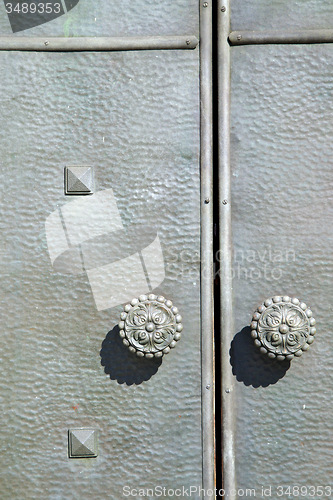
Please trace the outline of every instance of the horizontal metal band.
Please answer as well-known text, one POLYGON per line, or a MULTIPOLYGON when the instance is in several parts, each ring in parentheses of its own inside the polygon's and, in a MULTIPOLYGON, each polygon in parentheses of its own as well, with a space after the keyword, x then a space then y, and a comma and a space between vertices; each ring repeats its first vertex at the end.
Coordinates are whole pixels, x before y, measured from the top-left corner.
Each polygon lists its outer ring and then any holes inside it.
POLYGON ((305 44, 328 43, 333 43, 333 29, 319 29, 317 30, 282 31, 275 30, 269 31, 234 31, 229 34, 229 41, 231 45, 245 45, 268 44, 305 44))
POLYGON ((78 51, 121 51, 177 49, 194 49, 198 43, 198 39, 194 36, 158 36, 136 37, 44 37, 26 37, 0 36, 0 50, 5 51, 45 51, 49 52, 78 51))

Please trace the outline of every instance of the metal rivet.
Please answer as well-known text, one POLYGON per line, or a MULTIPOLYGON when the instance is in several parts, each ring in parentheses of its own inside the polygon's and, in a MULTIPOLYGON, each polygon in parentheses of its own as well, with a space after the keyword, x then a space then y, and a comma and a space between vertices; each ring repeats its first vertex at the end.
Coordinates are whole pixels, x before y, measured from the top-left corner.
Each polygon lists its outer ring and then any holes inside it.
POLYGON ((208 384, 206 387, 207 390, 210 390, 211 386, 208 384))
POLYGON ((237 40, 241 40, 242 39, 242 35, 237 35, 237 40))
POLYGON ((230 389, 228 387, 225 391, 226 393, 230 393, 230 389))
POLYGON ((208 197, 206 199, 205 197, 205 202, 207 205, 210 201, 210 198, 208 197))
POLYGON ((226 7, 224 6, 222 6, 221 11, 224 12, 226 11, 226 7))
POLYGON ((92 167, 65 167, 65 195, 80 195, 93 194, 94 177, 94 173, 92 167))
POLYGON ((228 201, 225 199, 224 201, 223 199, 223 203, 222 201, 223 205, 227 205, 228 201))
POLYGON ((44 43, 46 46, 49 45, 49 41, 46 40, 44 43))
POLYGON ((65 195, 86 195, 93 194, 93 168, 85 166, 74 166, 72 167, 65 167, 65 195))
POLYGON ((204 8, 208 7, 208 2, 204 2, 203 5, 203 7, 206 7, 204 8))
POLYGON ((186 42, 187 45, 190 45, 191 44, 191 40, 187 39, 186 42))
POLYGON ((79 428, 75 429, 70 429, 68 432, 69 458, 94 458, 98 456, 98 430, 89 428, 79 428))

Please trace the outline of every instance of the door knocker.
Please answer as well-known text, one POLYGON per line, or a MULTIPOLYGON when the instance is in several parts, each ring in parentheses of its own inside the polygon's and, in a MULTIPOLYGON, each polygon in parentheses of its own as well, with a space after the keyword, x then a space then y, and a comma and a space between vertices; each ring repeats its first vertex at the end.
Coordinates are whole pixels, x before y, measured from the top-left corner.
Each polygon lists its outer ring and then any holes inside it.
POLYGON ((120 314, 119 333, 125 346, 139 357, 153 358, 154 357, 161 357, 175 347, 181 336, 181 332, 183 328, 182 319, 177 309, 170 300, 165 299, 163 296, 158 296, 151 294, 148 296, 142 295, 137 299, 133 299, 130 304, 124 305, 124 311, 120 314))
POLYGON ((307 351, 314 340, 314 336, 316 332, 315 323, 312 312, 305 303, 296 298, 291 298, 288 296, 275 296, 275 297, 267 299, 260 305, 254 313, 251 325, 251 335, 254 340, 255 345, 259 348, 261 353, 267 354, 269 358, 276 359, 280 361, 292 359, 301 356, 304 351, 307 351))

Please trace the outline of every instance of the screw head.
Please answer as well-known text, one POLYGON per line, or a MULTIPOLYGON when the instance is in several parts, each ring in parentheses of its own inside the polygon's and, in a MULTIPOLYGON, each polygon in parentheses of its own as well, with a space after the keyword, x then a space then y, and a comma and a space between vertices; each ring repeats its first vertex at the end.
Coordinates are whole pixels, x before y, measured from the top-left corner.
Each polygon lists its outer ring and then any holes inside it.
POLYGON ((208 197, 206 198, 205 199, 205 204, 209 204, 210 200, 210 198, 208 197))
POLYGON ((204 8, 208 7, 208 2, 204 2, 203 5, 204 8))
POLYGON ((223 203, 222 201, 223 205, 227 205, 228 201, 225 199, 224 201, 223 199, 223 203))
POLYGON ((46 40, 44 43, 46 46, 49 45, 49 41, 46 40))
POLYGON ((242 35, 238 34, 240 35, 237 35, 237 40, 241 40, 242 39, 242 35))
POLYGON ((191 42, 188 38, 186 41, 187 46, 188 45, 192 44, 191 43, 191 42))
POLYGON ((224 6, 222 6, 221 9, 222 12, 226 12, 226 7, 224 6))

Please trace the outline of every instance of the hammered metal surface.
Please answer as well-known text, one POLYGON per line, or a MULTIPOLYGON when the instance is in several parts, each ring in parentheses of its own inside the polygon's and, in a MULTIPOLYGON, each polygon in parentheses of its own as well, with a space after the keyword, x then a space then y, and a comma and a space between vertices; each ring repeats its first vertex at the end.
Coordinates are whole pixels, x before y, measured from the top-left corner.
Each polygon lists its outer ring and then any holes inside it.
POLYGON ((235 326, 231 363, 236 381, 235 398, 237 410, 235 423, 237 480, 240 487, 256 488, 259 497, 262 486, 272 486, 272 498, 277 498, 276 490, 279 485, 330 486, 332 465, 331 438, 333 431, 333 420, 330 409, 333 386, 333 366, 331 360, 333 345, 332 275, 333 215, 332 139, 333 81, 332 76, 333 48, 330 44, 309 46, 281 46, 237 47, 232 53, 232 168, 233 214, 235 326), (291 297, 301 297, 306 304, 310 304, 317 322, 317 338, 308 353, 292 363, 266 359, 257 352, 250 335, 250 325, 254 306, 282 290, 291 297))
POLYGON ((329 0, 246 0, 233 0, 231 3, 231 30, 270 30, 268 29, 283 30, 312 29, 333 29, 333 3, 329 0))
POLYGON ((198 52, 158 52, 91 54, 0 53, 0 112, 3 120, 0 132, 1 167, 0 171, 1 193, 0 245, 1 305, 0 347, 1 455, 0 483, 2 500, 22 498, 28 500, 60 499, 123 498, 122 486, 151 488, 158 484, 170 488, 201 483, 201 397, 200 366, 199 217, 200 213, 199 162, 198 52), (86 274, 72 276, 54 272, 48 254, 44 227, 46 218, 58 207, 71 201, 64 194, 64 165, 90 165, 94 167, 96 190, 113 189, 124 226, 135 225, 139 221, 158 230, 165 259, 166 278, 156 293, 170 297, 183 313, 186 333, 171 356, 147 361, 144 365, 122 345, 117 326, 122 307, 97 312, 86 274), (68 429, 81 427, 99 429, 99 456, 95 459, 68 460, 68 429))
MULTIPOLYGON (((171 2, 166 2, 150 0, 124 0, 117 2, 106 0, 80 0, 75 6, 65 14, 41 25, 13 34, 3 1, 0 12, 0 35, 25 36, 63 36, 67 37, 76 36, 127 36, 172 35, 199 35, 199 4, 197 0, 179 0, 171 2)), ((11 0, 14 9, 17 3, 22 4, 21 0, 11 0)))

